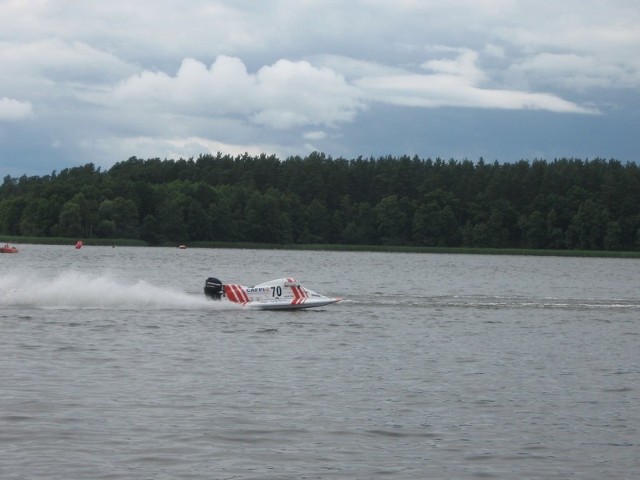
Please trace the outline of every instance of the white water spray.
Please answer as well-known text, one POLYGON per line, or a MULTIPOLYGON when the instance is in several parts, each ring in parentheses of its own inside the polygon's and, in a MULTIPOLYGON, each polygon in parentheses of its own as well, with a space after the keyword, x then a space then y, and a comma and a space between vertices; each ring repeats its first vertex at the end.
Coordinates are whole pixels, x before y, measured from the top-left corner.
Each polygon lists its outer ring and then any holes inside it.
POLYGON ((12 274, 0 276, 0 306, 10 307, 71 308, 122 309, 217 309, 230 308, 229 305, 209 300, 202 295, 191 294, 168 287, 155 286, 143 280, 131 281, 117 279, 108 274, 94 275, 72 271, 61 273, 52 279, 45 279, 35 274, 12 274))

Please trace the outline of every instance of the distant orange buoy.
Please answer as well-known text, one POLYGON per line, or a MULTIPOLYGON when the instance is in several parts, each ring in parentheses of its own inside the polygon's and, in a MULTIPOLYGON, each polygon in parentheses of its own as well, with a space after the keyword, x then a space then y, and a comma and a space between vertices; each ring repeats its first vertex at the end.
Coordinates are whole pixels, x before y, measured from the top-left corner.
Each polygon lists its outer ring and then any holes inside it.
POLYGON ((79 240, 75 245, 76 250, 77 249, 79 249, 83 246, 83 242, 79 240))

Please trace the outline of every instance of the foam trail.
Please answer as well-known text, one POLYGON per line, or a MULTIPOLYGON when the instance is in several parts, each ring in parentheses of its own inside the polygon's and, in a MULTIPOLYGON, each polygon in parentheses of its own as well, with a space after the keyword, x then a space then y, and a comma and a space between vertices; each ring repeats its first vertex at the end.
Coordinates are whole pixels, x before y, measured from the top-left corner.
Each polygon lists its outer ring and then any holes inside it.
POLYGON ((195 295, 165 287, 155 286, 143 280, 127 283, 107 275, 93 275, 70 271, 60 274, 51 280, 38 277, 13 274, 0 278, 0 306, 27 306, 47 308, 85 308, 120 309, 219 309, 228 307, 207 299, 202 295, 195 295))

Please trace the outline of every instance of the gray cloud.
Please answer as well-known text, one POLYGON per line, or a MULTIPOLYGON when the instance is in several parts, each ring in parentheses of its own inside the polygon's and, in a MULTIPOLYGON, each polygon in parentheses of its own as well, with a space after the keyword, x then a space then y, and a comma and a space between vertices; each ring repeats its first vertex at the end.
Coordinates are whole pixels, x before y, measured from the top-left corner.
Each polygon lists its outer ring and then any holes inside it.
MULTIPOLYGON (((640 12, 634 0, 613 0, 609 2, 480 0, 376 0, 303 2, 287 0, 269 2, 195 0, 180 8, 168 0, 93 2, 23 0, 0 2, 0 146, 2 165, 17 161, 21 150, 58 161, 111 163, 129 155, 170 156, 193 155, 204 151, 302 153, 314 148, 368 155, 389 153, 371 145, 388 145, 388 149, 420 150, 439 146, 425 143, 421 136, 401 137, 412 129, 396 127, 419 112, 426 119, 437 109, 467 109, 469 121, 481 112, 547 112, 558 125, 576 125, 575 116, 586 116, 608 128, 625 123, 639 99, 635 91, 640 85, 639 24, 640 12), (364 140, 370 122, 388 122, 394 136, 364 140), (39 155, 20 143, 29 135, 15 133, 15 129, 28 129, 41 135, 39 155), (373 117, 385 105, 385 119, 373 117)), ((532 128, 530 134, 544 152, 546 132, 532 128)), ((568 129, 567 141, 580 142, 581 131, 568 129)), ((602 150, 616 154, 620 142, 607 146, 603 136, 602 150)), ((505 143, 494 143, 495 153, 509 151, 505 143)), ((468 140, 461 136, 459 149, 468 140)))

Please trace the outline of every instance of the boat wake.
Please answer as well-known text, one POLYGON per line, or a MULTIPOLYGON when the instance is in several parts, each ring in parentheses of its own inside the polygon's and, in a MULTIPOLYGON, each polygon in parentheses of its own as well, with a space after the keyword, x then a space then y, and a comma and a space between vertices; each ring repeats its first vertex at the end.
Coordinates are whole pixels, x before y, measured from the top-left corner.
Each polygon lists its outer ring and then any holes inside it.
POLYGON ((236 306, 209 301, 201 294, 193 294, 162 286, 157 286, 143 280, 131 281, 127 282, 113 277, 107 274, 93 275, 70 271, 61 273, 52 279, 46 279, 34 274, 12 274, 0 277, 0 307, 19 307, 89 309, 112 309, 119 310, 142 309, 230 309, 236 306))
POLYGON ((475 295, 414 296, 410 297, 402 295, 379 295, 374 298, 366 297, 361 298, 355 295, 349 295, 353 302, 371 304, 396 308, 400 306, 420 308, 462 308, 485 309, 540 309, 563 310, 614 310, 631 311, 640 310, 640 302, 634 299, 605 299, 530 297, 525 296, 475 295))

